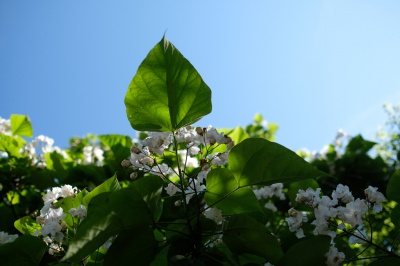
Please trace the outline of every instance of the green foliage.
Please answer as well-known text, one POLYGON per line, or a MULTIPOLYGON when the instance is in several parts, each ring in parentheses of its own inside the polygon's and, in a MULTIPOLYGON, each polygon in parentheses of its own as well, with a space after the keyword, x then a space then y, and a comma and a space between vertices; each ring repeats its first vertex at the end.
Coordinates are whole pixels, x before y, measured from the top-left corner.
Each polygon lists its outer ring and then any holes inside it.
POLYGON ((46 244, 40 239, 36 237, 28 235, 24 235, 17 238, 14 242, 5 244, 0 246, 0 252, 1 264, 5 266, 24 265, 39 265, 42 258, 47 249, 46 244))
MULTIPOLYGON (((139 142, 133 143, 131 137, 120 135, 89 135, 83 138, 73 137, 66 152, 52 147, 34 154, 30 151, 34 145, 23 138, 32 138, 33 132, 29 117, 13 114, 10 119, 10 129, 0 133, 0 192, 2 199, 0 206, 0 231, 24 234, 13 242, 0 245, 0 256, 4 265, 172 265, 263 265, 268 262, 274 265, 326 265, 328 251, 335 246, 347 257, 344 264, 359 265, 397 265, 399 260, 398 246, 400 219, 400 170, 395 172, 397 162, 391 162, 385 157, 369 155, 377 143, 363 139, 361 135, 351 138, 345 148, 333 142, 321 156, 299 155, 273 141, 278 127, 275 123, 268 123, 257 113, 250 125, 230 129, 220 129, 189 126, 211 112, 211 91, 191 64, 164 36, 149 53, 141 64, 129 87, 125 97, 126 112, 131 126, 138 131, 139 142), (380 202, 383 196, 375 194, 363 202, 369 211, 362 217, 367 222, 356 227, 340 223, 344 216, 357 216, 358 209, 351 209, 343 198, 338 199, 336 213, 317 213, 317 207, 306 201, 318 198, 322 192, 326 201, 338 183, 349 185, 355 197, 365 196, 368 185, 386 192, 391 202, 380 202), (294 217, 307 238, 299 239, 295 236, 294 217), (317 216, 332 218, 314 230, 317 216), (323 234, 326 228, 332 228, 335 239, 323 234), (309 191, 310 197, 299 198, 299 190, 309 191), (374 206, 383 203, 383 212, 372 212, 374 206), (66 183, 71 185, 72 192, 64 193, 66 183), (355 237, 364 241, 360 244, 351 244, 355 237), (311 194, 321 186, 322 190, 311 194)), ((391 144, 395 143, 395 135, 391 135, 391 144)))
POLYGON ((330 237, 322 235, 300 241, 291 247, 278 262, 277 265, 299 265, 303 266, 314 265, 324 265, 326 260, 325 253, 327 253, 329 249, 330 243, 330 237))
POLYGON ((203 116, 211 112, 211 91, 191 64, 164 36, 161 41, 151 50, 140 66, 130 85, 125 98, 126 112, 132 127, 137 130, 160 131, 173 131, 187 125, 194 123, 203 116))
POLYGON ((290 182, 319 177, 327 176, 327 174, 316 169, 295 153, 281 145, 262 139, 246 139, 234 147, 229 154, 229 162, 230 168, 240 187, 259 184, 268 185, 280 182, 290 182))
POLYGON ((13 135, 17 135, 25 137, 29 137, 29 138, 33 136, 33 131, 32 126, 30 120, 28 116, 14 114, 10 116, 11 128, 13 135))
POLYGON ((241 255, 239 254, 247 253, 257 255, 264 258, 274 264, 283 256, 283 252, 278 242, 271 234, 266 231, 265 226, 248 216, 241 214, 232 216, 229 220, 227 228, 222 239, 232 252, 241 255))

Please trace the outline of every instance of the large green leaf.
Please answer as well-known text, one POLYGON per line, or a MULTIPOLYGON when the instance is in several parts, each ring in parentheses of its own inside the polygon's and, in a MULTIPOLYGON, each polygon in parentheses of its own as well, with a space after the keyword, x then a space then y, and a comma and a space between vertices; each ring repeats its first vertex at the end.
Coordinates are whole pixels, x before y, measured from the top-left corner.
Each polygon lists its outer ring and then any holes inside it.
POLYGON ((212 108, 211 101, 211 90, 205 83, 197 71, 185 57, 164 37, 161 41, 151 50, 140 66, 129 87, 125 97, 126 113, 132 127, 137 130, 142 131, 173 131, 186 125, 192 124, 203 116, 209 114, 212 108))
POLYGON ((237 214, 246 212, 261 211, 260 205, 254 193, 250 187, 238 188, 238 183, 229 169, 223 168, 219 168, 217 169, 213 169, 207 176, 207 190, 204 197, 205 202, 210 206, 215 207, 221 210, 223 214, 228 215, 237 214))
POLYGON ((139 266, 141 265, 145 266, 150 264, 150 262, 154 260, 156 254, 157 242, 154 236, 153 230, 147 227, 143 228, 138 228, 122 231, 124 232, 120 233, 109 249, 104 259, 104 266, 111 265, 111 266, 118 265, 135 265, 139 266))
POLYGON ((387 195, 388 199, 393 200, 400 203, 400 192, 399 194, 400 188, 400 170, 397 170, 391 177, 388 184, 386 194, 387 192, 387 195))
POLYGON ((293 245, 277 263, 278 266, 295 265, 301 266, 318 265, 325 265, 326 258, 325 255, 329 250, 331 238, 325 235, 319 235, 311 238, 300 241, 293 245))
POLYGON ((397 257, 382 257, 377 259, 368 265, 371 266, 396 266, 400 265, 400 259, 397 257))
POLYGON ((13 242, 5 244, 0 246, 0 251, 1 265, 7 266, 24 265, 39 265, 40 262, 44 254, 48 248, 42 239, 29 235, 24 235, 19 237, 13 242))
POLYGON ((229 166, 240 187, 260 184, 269 185, 274 183, 298 181, 311 178, 315 178, 328 175, 323 172, 318 170, 292 151, 279 144, 271 142, 267 140, 259 138, 250 138, 244 140, 233 148, 230 152, 228 158, 229 162, 229 166))
POLYGON ((277 262, 283 254, 283 252, 277 240, 266 230, 265 226, 247 215, 240 214, 238 215, 233 215, 229 220, 227 229, 226 229, 222 239, 232 252, 238 254, 247 253, 257 255, 262 257, 273 264, 277 262))
POLYGON ((33 131, 31 123, 29 117, 24 115, 12 114, 10 117, 11 127, 13 135, 17 135, 27 137, 32 137, 33 135, 33 131))
POLYGON ((69 248, 64 260, 79 261, 105 243, 108 239, 124 230, 137 227, 145 227, 154 223, 153 215, 147 205, 139 194, 131 187, 130 187, 111 192, 103 192, 92 198, 89 204, 87 216, 78 227, 76 234, 69 248))
POLYGON ((121 188, 119 183, 117 179, 117 175, 115 173, 114 176, 108 179, 104 182, 98 186, 90 192, 83 197, 82 203, 87 206, 92 198, 102 193, 106 192, 119 190, 121 188))
POLYGON ((400 228, 400 204, 397 204, 390 214, 392 223, 398 228, 400 228))
POLYGON ((162 179, 158 176, 150 176, 138 179, 129 185, 134 189, 136 193, 142 196, 142 198, 146 203, 154 215, 154 221, 158 221, 161 216, 162 212, 162 207, 163 207, 161 199, 161 195, 163 187, 163 183, 162 179))

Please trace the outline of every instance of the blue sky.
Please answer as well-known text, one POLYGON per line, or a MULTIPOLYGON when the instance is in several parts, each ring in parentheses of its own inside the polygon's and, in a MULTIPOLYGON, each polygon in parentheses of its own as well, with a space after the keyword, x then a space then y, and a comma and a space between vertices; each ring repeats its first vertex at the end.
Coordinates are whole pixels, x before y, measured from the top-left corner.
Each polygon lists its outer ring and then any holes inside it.
POLYGON ((13 113, 29 115, 33 123, 35 135, 43 134, 55 138, 55 145, 65 148, 71 136, 83 136, 88 133, 101 134, 117 133, 135 136, 125 115, 124 97, 129 84, 141 62, 166 31, 166 36, 196 68, 213 92, 213 112, 198 122, 200 126, 233 127, 249 124, 258 111, 269 121, 280 125, 276 141, 294 150, 304 147, 317 151, 333 139, 337 130, 341 128, 353 135, 361 133, 370 139, 387 118, 381 106, 385 103, 400 104, 400 1, 388 1, 295 1, 118 1, 78 0, 62 1, 25 1, 1 0, 0 5, 0 63, 1 117, 7 118, 13 113))

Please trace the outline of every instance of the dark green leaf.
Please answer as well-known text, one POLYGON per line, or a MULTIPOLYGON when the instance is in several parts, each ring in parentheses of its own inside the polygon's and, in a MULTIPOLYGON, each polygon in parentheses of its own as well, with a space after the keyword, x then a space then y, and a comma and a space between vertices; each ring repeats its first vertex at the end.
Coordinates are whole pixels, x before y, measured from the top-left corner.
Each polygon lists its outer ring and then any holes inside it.
POLYGON ((316 169, 295 153, 281 145, 269 141, 264 139, 252 138, 245 140, 232 148, 229 154, 229 166, 234 176, 241 187, 245 186, 261 184, 268 185, 281 182, 290 182, 319 177, 323 176, 327 176, 327 174, 316 169))
POLYGON ((385 258, 381 258, 376 260, 369 264, 369 266, 396 266, 400 265, 400 259, 395 257, 387 257, 385 258))
POLYGON ((33 136, 33 131, 31 123, 29 117, 24 115, 12 114, 10 117, 11 127, 13 135, 18 135, 20 136, 29 137, 29 138, 33 136))
POLYGON ((278 242, 271 234, 266 231, 265 226, 247 215, 238 214, 240 215, 234 215, 229 219, 227 228, 222 239, 232 252, 238 254, 247 253, 256 255, 264 258, 274 264, 276 263, 283 254, 283 252, 278 242))
POLYGON ((157 242, 154 237, 153 231, 147 227, 142 228, 138 228, 122 231, 118 236, 111 246, 106 255, 104 259, 104 266, 111 265, 111 266, 118 265, 132 265, 132 264, 140 266, 141 265, 145 266, 150 264, 150 263, 155 257, 155 251, 157 246, 157 242))
POLYGON ((400 204, 397 204, 393 210, 392 209, 391 216, 391 220, 394 225, 399 229, 400 227, 400 204))
POLYGON ((129 185, 134 189, 137 194, 141 195, 143 200, 144 200, 154 215, 154 221, 158 221, 162 213, 162 207, 163 207, 161 199, 161 195, 163 187, 163 183, 162 179, 158 176, 146 176, 148 177, 140 178, 129 185))
POLYGON ((7 266, 24 265, 39 265, 40 262, 44 254, 48 248, 44 241, 37 237, 29 235, 22 235, 13 242, 5 244, 0 246, 0 251, 1 265, 7 266))
POLYGON ((220 168, 214 169, 207 175, 207 190, 204 199, 208 206, 215 207, 221 210, 223 214, 227 215, 243 213, 246 212, 261 211, 259 203, 254 193, 250 187, 238 188, 238 183, 229 169, 223 168, 220 168))
POLYGON ((279 266, 294 265, 298 266, 321 265, 325 265, 326 258, 325 255, 329 250, 331 238, 330 236, 323 235, 319 235, 314 237, 300 241, 293 245, 284 255, 277 264, 279 266))
POLYGON ((400 203, 400 192, 399 194, 400 188, 400 170, 397 170, 391 177, 388 184, 386 194, 387 192, 387 195, 388 199, 393 200, 399 203, 400 203))
POLYGON ((369 141, 363 139, 361 135, 356 135, 358 136, 353 137, 350 141, 346 147, 346 152, 353 153, 361 154, 365 154, 377 143, 369 141))
POLYGON ((141 64, 128 89, 125 99, 126 111, 128 119, 134 129, 141 131, 173 131, 182 127, 193 123, 198 120, 203 116, 211 112, 211 91, 199 74, 186 58, 164 37, 149 53, 141 64))
POLYGON ((139 194, 131 187, 122 189, 111 192, 103 192, 92 198, 89 204, 87 217, 82 222, 79 226, 73 241, 70 245, 64 260, 79 261, 105 243, 110 237, 115 235, 126 229, 137 227, 145 227, 154 223, 153 216, 147 205, 139 194))

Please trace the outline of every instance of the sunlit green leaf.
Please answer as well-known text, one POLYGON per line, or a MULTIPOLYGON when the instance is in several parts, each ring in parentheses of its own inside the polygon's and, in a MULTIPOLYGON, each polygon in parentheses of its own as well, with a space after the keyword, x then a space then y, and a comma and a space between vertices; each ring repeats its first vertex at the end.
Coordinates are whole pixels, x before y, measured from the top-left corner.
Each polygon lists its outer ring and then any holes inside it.
POLYGON ((85 196, 82 201, 84 203, 83 204, 87 206, 91 199, 96 196, 102 193, 106 192, 119 190, 121 188, 116 175, 113 176, 98 186, 86 195, 85 196))
POLYGON ((30 235, 41 229, 41 226, 33 219, 29 216, 24 216, 26 217, 23 217, 14 222, 14 225, 17 230, 24 234, 28 234, 30 235))
POLYGON ((10 117, 11 127, 13 135, 17 135, 25 137, 32 137, 33 135, 33 131, 31 123, 29 117, 24 115, 12 114, 10 117))
POLYGON ((279 144, 271 142, 267 140, 258 138, 250 138, 245 140, 233 147, 229 154, 229 166, 233 174, 240 186, 244 186, 260 184, 267 185, 282 182, 290 182, 319 177, 323 176, 327 176, 327 174, 316 169, 307 162, 292 151, 279 144))
POLYGON ((0 151, 4 151, 8 153, 11 156, 16 157, 18 158, 23 156, 20 152, 21 148, 25 145, 26 141, 20 137, 18 136, 10 136, 2 134, 0 134, 0 151))
POLYGON ((164 37, 149 53, 140 66, 129 87, 125 97, 126 113, 132 127, 137 130, 144 131, 173 131, 186 125, 192 124, 203 116, 211 112, 211 91, 202 79, 200 75, 187 59, 164 37))

